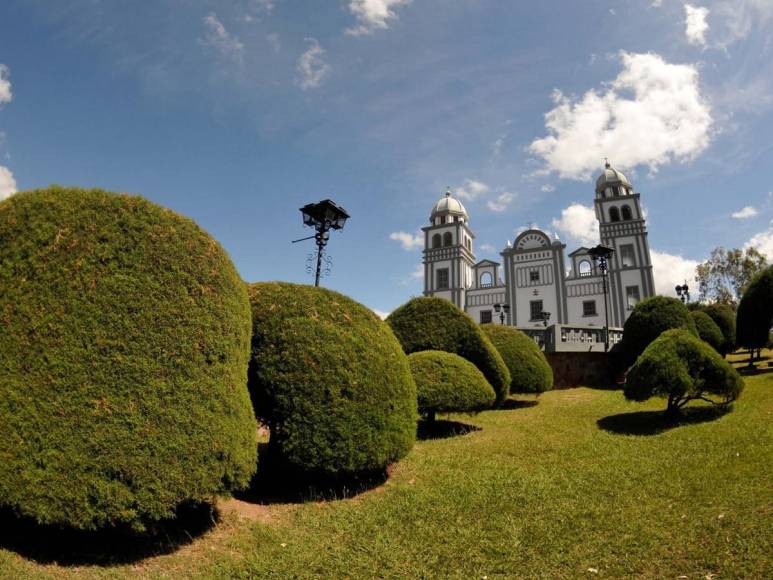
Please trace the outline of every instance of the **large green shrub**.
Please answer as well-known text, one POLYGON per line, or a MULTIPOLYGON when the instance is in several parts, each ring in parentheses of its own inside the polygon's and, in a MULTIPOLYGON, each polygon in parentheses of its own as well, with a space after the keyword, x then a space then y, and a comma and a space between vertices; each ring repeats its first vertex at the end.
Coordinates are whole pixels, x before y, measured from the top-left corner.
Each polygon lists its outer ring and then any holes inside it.
POLYGON ((773 325, 773 265, 758 274, 752 281, 743 296, 738 307, 737 322, 737 342, 739 346, 750 348, 763 348, 768 344, 770 330, 773 325))
POLYGON ((420 351, 408 356, 411 372, 416 385, 419 412, 430 420, 434 419, 436 413, 448 413, 452 412, 473 413, 491 407, 496 397, 494 390, 477 367, 468 361, 457 355, 440 351, 420 351))
POLYGON ((503 325, 485 324, 480 327, 498 350, 509 370, 511 378, 510 387, 510 393, 540 393, 553 388, 553 373, 545 355, 533 339, 515 328, 503 325))
POLYGON ((736 312, 730 305, 717 303, 706 306, 703 310, 715 323, 719 328, 723 336, 723 342, 719 351, 723 356, 735 350, 736 342, 736 312))
POLYGON ((724 337, 719 327, 709 315, 702 311, 697 310, 689 312, 695 323, 699 338, 714 348, 718 353, 722 354, 722 350, 724 343, 724 337))
POLYGON ((250 313, 247 292, 225 250, 193 222, 140 197, 91 190, 52 188, 20 193, 0 204, 0 417, 0 503, 44 523, 91 529, 111 525, 128 525, 141 530, 147 523, 174 515, 175 507, 189 500, 206 500, 218 493, 247 485, 256 466, 256 426, 246 385, 250 334, 250 313))
POLYGON ((694 322, 686 306, 679 300, 671 297, 655 296, 642 301, 635 307, 624 326, 623 338, 620 347, 621 358, 626 366, 630 366, 653 340, 657 338, 664 331, 675 328, 685 328, 697 337, 697 330, 694 322))
POLYGON ((467 315, 449 301, 434 297, 413 298, 390 314, 387 321, 407 354, 428 350, 437 350, 457 354, 476 365, 494 389, 497 396, 495 404, 501 404, 507 397, 509 393, 510 378, 508 369, 499 353, 477 324, 467 315))
POLYGON ((249 289, 253 315, 252 356, 249 373, 249 384, 257 417, 270 427, 270 446, 274 458, 291 469, 328 476, 338 476, 382 468, 406 455, 414 443, 416 431, 416 392, 406 357, 389 327, 369 309, 341 294, 324 289, 287 283, 253 283, 249 289))
POLYGON ((692 400, 699 399, 725 405, 737 399, 743 388, 743 379, 714 349, 685 329, 674 329, 665 332, 649 345, 628 372, 624 392, 625 398, 636 401, 643 401, 653 397, 667 398, 667 415, 678 415, 682 407, 692 400))

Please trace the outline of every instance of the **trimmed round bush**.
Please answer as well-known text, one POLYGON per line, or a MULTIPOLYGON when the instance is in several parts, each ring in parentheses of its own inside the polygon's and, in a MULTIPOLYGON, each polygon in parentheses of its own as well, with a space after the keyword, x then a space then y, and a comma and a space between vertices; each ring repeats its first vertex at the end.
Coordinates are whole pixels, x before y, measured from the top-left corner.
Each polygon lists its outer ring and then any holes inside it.
POLYGON ((697 329, 688 309, 680 300, 671 297, 655 296, 642 301, 635 307, 624 326, 623 338, 620 347, 621 357, 626 366, 630 366, 653 340, 657 338, 664 331, 675 328, 684 328, 697 337, 697 329))
POLYGON ((714 322, 712 318, 702 311, 691 311, 690 313, 695 323, 699 338, 714 348, 720 355, 724 344, 724 337, 718 325, 714 322))
POLYGON ((496 397, 494 390, 477 367, 468 361, 457 355, 440 351, 420 351, 408 356, 411 372, 416 385, 419 413, 434 421, 435 414, 455 412, 466 413, 474 413, 491 407, 496 397))
POLYGON ((737 342, 739 346, 750 348, 763 348, 768 344, 770 330, 773 325, 773 265, 761 272, 754 278, 745 292, 739 304, 737 316, 737 342))
POLYGON ((417 414, 416 391, 405 354, 388 326, 369 309, 342 294, 321 288, 287 283, 271 282, 250 284, 249 292, 253 315, 252 355, 249 373, 249 385, 257 418, 269 427, 271 456, 286 468, 310 474, 338 476, 381 469, 405 456, 415 442, 417 414))
POLYGON ((481 328, 497 349, 507 366, 511 376, 510 393, 540 393, 551 389, 553 385, 553 373, 545 355, 534 340, 521 331, 509 326, 490 324, 483 324, 481 328))
POLYGON ((496 349, 477 324, 466 314, 449 301, 434 297, 420 297, 411 300, 394 311, 388 316, 387 320, 406 354, 429 350, 438 350, 459 355, 477 366, 496 393, 496 405, 501 404, 509 395, 510 376, 507 367, 496 349))
POLYGON ((663 333, 649 345, 628 372, 624 393, 627 400, 644 401, 652 397, 666 398, 668 402, 666 414, 677 415, 688 402, 696 399, 707 400, 720 405, 726 405, 737 399, 743 388, 743 380, 725 359, 706 343, 685 329, 673 329, 663 333))
POLYGON ((719 328, 723 336, 723 342, 719 351, 723 356, 735 350, 736 340, 736 315, 735 310, 731 306, 724 304, 710 304, 702 309, 715 323, 719 328))
POLYGON ((250 312, 247 292, 230 259, 220 245, 192 221, 137 196, 119 195, 102 191, 53 187, 18 194, 0 204, 0 308, 3 324, 0 334, 0 503, 43 524, 56 524, 84 530, 119 525, 141 530, 149 523, 172 516, 183 502, 208 500, 218 493, 247 486, 256 466, 256 426, 246 385, 250 338, 250 312))

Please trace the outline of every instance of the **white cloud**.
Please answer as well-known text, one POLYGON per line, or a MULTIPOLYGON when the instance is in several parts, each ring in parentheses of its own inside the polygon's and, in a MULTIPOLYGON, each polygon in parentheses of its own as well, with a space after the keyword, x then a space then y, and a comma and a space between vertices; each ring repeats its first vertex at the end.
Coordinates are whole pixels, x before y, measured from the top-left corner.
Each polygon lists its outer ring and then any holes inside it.
POLYGON ((547 193, 549 193, 555 191, 555 186, 554 186, 550 184, 546 184, 541 186, 541 191, 547 193))
POLYGON ((488 192, 490 188, 485 184, 479 181, 467 179, 464 185, 454 189, 454 195, 462 199, 473 201, 482 194, 488 192))
POLYGON ((700 93, 698 68, 693 65, 669 64, 656 54, 638 54, 621 52, 622 71, 603 94, 591 89, 580 98, 567 97, 556 89, 553 96, 556 106, 544 116, 548 136, 533 141, 529 147, 530 152, 542 158, 546 164, 540 173, 558 172, 561 177, 581 180, 588 179, 606 156, 613 156, 617 166, 631 168, 642 163, 654 171, 661 165, 675 161, 684 162, 694 159, 709 146, 713 121, 710 108, 700 93))
POLYGON ((717 22, 721 22, 725 28, 720 33, 719 45, 725 47, 738 40, 745 38, 756 25, 763 31, 773 19, 773 2, 769 0, 737 0, 727 1, 723 0, 714 3, 713 8, 717 22))
POLYGON ((349 10, 357 19, 359 23, 357 26, 347 29, 346 33, 354 36, 358 36, 372 34, 375 30, 388 28, 391 21, 397 20, 397 15, 394 9, 411 3, 412 0, 351 0, 348 6, 349 10))
POLYGON ((205 29, 204 37, 199 42, 204 46, 210 47, 217 51, 221 56, 241 62, 244 54, 244 45, 236 36, 229 33, 223 24, 218 18, 214 12, 212 12, 202 19, 205 29))
POLYGON ((278 54, 281 49, 281 44, 280 35, 277 33, 270 33, 265 36, 273 52, 278 54))
POLYGON ((11 88, 11 83, 9 79, 9 70, 7 66, 3 64, 0 64, 0 106, 7 103, 11 102, 13 96, 11 88))
POLYGON ((301 89, 306 90, 319 87, 325 77, 331 69, 330 65, 325 62, 324 58, 326 51, 321 47, 316 39, 310 37, 305 39, 310 47, 300 56, 296 66, 296 70, 298 74, 297 84, 301 89))
POLYGON ((408 251, 423 247, 424 243, 424 233, 418 232, 414 235, 407 232, 399 231, 390 234, 390 239, 400 242, 403 249, 408 251))
POLYGON ((424 276, 424 265, 422 264, 418 264, 412 272, 410 276, 414 279, 422 279, 424 276))
POLYGON ((674 289, 676 285, 686 282, 692 291, 693 296, 697 299, 698 291, 698 285, 695 279, 695 270, 700 262, 677 255, 651 250, 650 254, 653 266, 653 273, 656 295, 674 296, 674 289))
POLYGON ((756 234, 744 245, 744 249, 751 247, 755 248, 767 257, 769 262, 773 262, 773 221, 771 221, 767 230, 756 234))
POLYGON ((742 219, 747 219, 755 216, 759 213, 757 209, 751 206, 746 206, 738 211, 731 214, 732 218, 741 220, 742 219))
POLYGON ((3 166, 0 166, 0 201, 8 198, 17 192, 16 186, 17 186, 15 179, 11 171, 7 168, 3 166))
POLYGON ((388 317, 391 312, 387 311, 384 311, 376 309, 372 309, 380 319, 384 320, 388 317))
POLYGON ((577 203, 575 203, 562 210, 560 219, 552 219, 552 227, 584 246, 589 246, 598 244, 599 234, 599 225, 593 208, 577 203))
POLYGON ((709 9, 705 7, 696 7, 689 4, 684 4, 685 16, 685 32, 688 42, 693 45, 706 46, 706 33, 709 28, 707 21, 709 13, 709 9))
POLYGON ((507 207, 516 196, 512 193, 508 192, 504 192, 497 196, 495 200, 491 200, 487 202, 487 206, 489 210, 499 213, 504 212, 507 207))

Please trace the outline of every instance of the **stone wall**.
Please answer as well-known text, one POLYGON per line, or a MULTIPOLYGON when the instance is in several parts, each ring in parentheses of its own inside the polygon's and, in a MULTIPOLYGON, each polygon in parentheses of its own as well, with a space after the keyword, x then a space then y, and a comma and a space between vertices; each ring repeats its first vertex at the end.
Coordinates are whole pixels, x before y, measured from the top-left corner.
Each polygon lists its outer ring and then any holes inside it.
POLYGON ((617 378, 611 365, 611 354, 602 352, 556 352, 545 354, 552 368, 554 376, 554 388, 567 388, 583 386, 606 388, 615 388, 617 378))

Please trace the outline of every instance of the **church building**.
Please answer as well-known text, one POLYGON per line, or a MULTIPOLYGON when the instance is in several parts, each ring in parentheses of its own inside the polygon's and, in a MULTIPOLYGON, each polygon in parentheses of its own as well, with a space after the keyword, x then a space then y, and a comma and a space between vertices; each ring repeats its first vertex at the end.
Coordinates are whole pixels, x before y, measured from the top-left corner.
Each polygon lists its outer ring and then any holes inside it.
MULTIPOLYGON (((485 260, 476 261, 474 250, 475 235, 471 229, 467 210, 449 192, 435 204, 430 217, 430 225, 422 228, 425 236, 424 263, 424 295, 448 299, 480 323, 499 322, 521 328, 543 328, 549 324, 604 327, 604 279, 599 265, 594 261, 589 248, 581 247, 565 255, 566 245, 537 229, 526 229, 500 252, 501 261, 485 260)), ((622 327, 634 306, 641 300, 654 295, 652 266, 645 222, 640 202, 640 197, 624 174, 607 164, 595 184, 595 208, 601 243, 613 250, 609 263, 606 284, 610 327, 622 327)))

